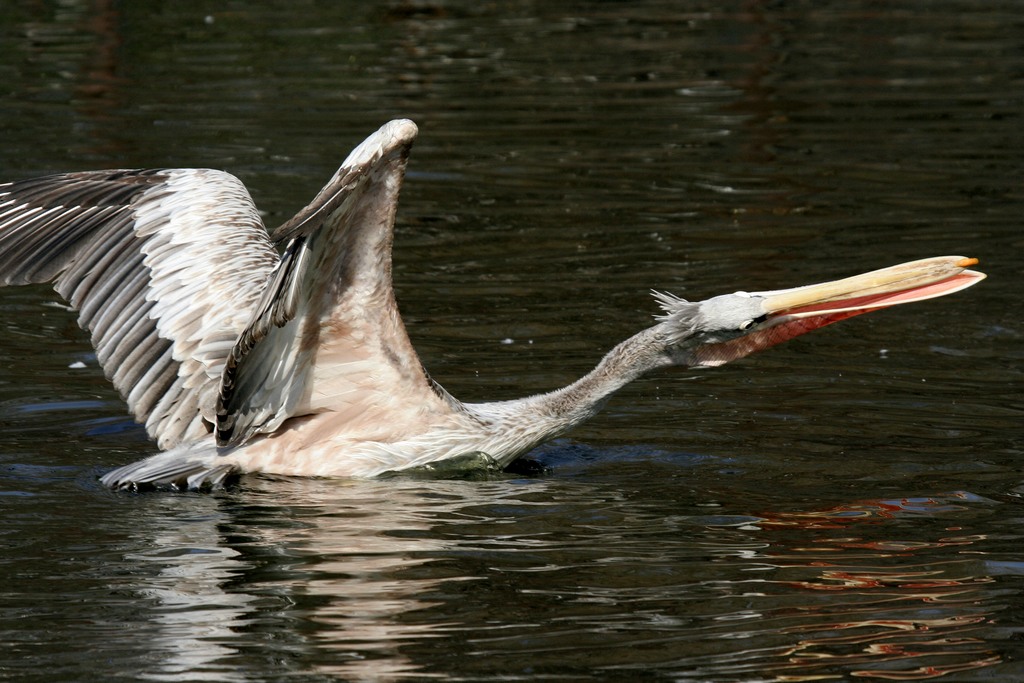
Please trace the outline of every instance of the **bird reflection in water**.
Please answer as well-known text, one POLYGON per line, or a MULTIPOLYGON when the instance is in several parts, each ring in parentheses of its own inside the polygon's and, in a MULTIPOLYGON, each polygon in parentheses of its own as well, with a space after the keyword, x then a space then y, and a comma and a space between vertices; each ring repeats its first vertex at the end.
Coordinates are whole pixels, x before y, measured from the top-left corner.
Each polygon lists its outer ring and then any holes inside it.
POLYGON ((907 515, 962 518, 976 502, 954 494, 910 501, 865 501, 818 510, 775 511, 737 526, 693 525, 692 521, 649 516, 628 497, 555 478, 514 482, 390 480, 349 482, 255 477, 235 491, 206 496, 144 496, 138 544, 160 550, 132 552, 131 588, 158 605, 144 610, 152 626, 139 636, 151 640, 155 667, 145 678, 206 677, 240 681, 239 670, 253 664, 253 638, 266 637, 266 657, 283 670, 352 680, 386 680, 456 670, 469 678, 551 664, 569 649, 587 662, 571 670, 612 676, 642 665, 645 671, 718 680, 810 681, 856 676, 888 680, 926 680, 1000 664, 1002 656, 980 637, 1002 607, 992 579, 970 553, 985 538, 946 524, 934 539, 899 539, 899 521, 907 515), (459 644, 458 665, 433 645, 443 638, 459 644), (552 527, 552 517, 575 518, 579 527, 552 527), (950 546, 961 549, 963 560, 946 560, 950 546), (600 515, 592 515, 597 498, 603 500, 600 515))
MULTIPOLYGON (((759 557, 772 565, 773 579, 768 583, 802 592, 811 599, 794 602, 783 612, 814 623, 782 626, 780 632, 801 637, 777 656, 781 661, 766 668, 785 681, 818 680, 824 672, 843 671, 849 675, 891 680, 925 680, 988 667, 1004 661, 1001 655, 986 644, 979 631, 995 614, 982 587, 995 582, 993 577, 976 573, 981 564, 970 557, 972 544, 986 539, 983 535, 953 534, 932 540, 897 540, 891 522, 907 517, 938 517, 965 509, 961 502, 973 496, 956 493, 928 498, 866 501, 822 510, 774 513, 756 523, 765 532, 797 535, 800 544, 774 543, 759 557), (965 559, 931 561, 928 551, 960 545, 965 559), (851 535, 819 536, 806 546, 807 532, 847 532, 851 535), (873 526, 879 526, 879 539, 865 538, 873 526), (826 600, 813 599, 813 593, 829 594, 826 600), (837 592, 847 596, 837 600, 837 592)), ((945 531, 961 531, 956 526, 945 531)))
POLYGON ((154 628, 147 632, 157 665, 141 674, 145 679, 248 680, 243 668, 251 665, 253 632, 268 631, 275 668, 282 666, 282 651, 296 671, 327 675, 343 680, 392 680, 424 669, 401 650, 410 643, 424 644, 448 634, 446 626, 406 618, 434 605, 428 596, 441 584, 471 580, 441 568, 434 572, 428 565, 456 545, 431 529, 459 523, 468 506, 500 503, 504 494, 485 483, 435 481, 425 486, 415 481, 355 482, 349 485, 317 480, 266 477, 249 479, 236 493, 211 496, 151 496, 140 500, 157 508, 140 517, 153 527, 138 527, 139 544, 156 550, 127 554, 126 561, 137 565, 131 586, 141 599, 159 603, 148 611, 154 628))

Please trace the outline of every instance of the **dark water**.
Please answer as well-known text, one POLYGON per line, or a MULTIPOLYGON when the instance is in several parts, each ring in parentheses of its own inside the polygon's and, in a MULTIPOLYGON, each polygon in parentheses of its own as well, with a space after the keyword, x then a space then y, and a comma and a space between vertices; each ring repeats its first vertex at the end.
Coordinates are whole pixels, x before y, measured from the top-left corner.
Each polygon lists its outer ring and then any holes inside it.
POLYGON ((401 205, 395 272, 401 307, 426 365, 455 395, 472 400, 514 397, 564 384, 588 369, 604 350, 651 320, 651 287, 691 297, 804 284, 928 255, 959 253, 980 257, 990 280, 954 297, 859 318, 713 372, 661 374, 631 386, 594 423, 532 455, 549 472, 481 480, 308 481, 253 477, 214 495, 115 495, 98 487, 96 476, 152 451, 102 377, 73 318, 45 287, 0 291, 0 678, 15 680, 564 680, 648 678, 687 681, 923 680, 1012 681, 1024 679, 1024 535, 1022 210, 1024 206, 1024 17, 1017 2, 390 2, 149 3, 9 2, 0 16, 0 161, 5 179, 71 169, 175 165, 224 167, 249 183, 269 225, 277 225, 313 196, 351 147, 389 118, 408 115, 422 128, 401 205))

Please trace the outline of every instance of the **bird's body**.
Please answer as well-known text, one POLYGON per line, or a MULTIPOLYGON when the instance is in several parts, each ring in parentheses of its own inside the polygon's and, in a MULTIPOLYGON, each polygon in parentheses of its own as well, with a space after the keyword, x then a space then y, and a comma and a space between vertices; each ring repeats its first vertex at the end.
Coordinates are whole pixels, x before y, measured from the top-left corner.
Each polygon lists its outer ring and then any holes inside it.
POLYGON ((229 471, 260 472, 287 475, 336 477, 369 477, 429 464, 460 455, 480 453, 499 465, 506 465, 518 456, 571 427, 553 428, 549 423, 523 418, 516 410, 502 410, 496 405, 481 411, 464 404, 461 410, 434 411, 418 409, 387 411, 366 414, 354 422, 328 412, 291 419, 276 432, 230 449, 219 448, 211 437, 180 446, 145 462, 146 470, 134 470, 136 478, 155 467, 187 460, 194 463, 198 474, 224 466, 229 471))
POLYGON ((108 473, 102 481, 115 488, 149 485, 196 488, 219 485, 232 472, 266 472, 286 475, 366 477, 478 453, 501 465, 590 418, 616 390, 651 370, 675 365, 694 368, 719 365, 841 319, 887 306, 941 296, 970 286, 985 276, 965 268, 976 261, 957 256, 925 259, 830 283, 773 292, 736 293, 694 303, 657 293, 663 312, 656 324, 619 344, 588 374, 568 387, 519 400, 472 404, 459 402, 428 376, 410 342, 397 309, 391 282, 391 247, 398 195, 416 128, 412 121, 391 121, 356 148, 318 196, 292 219, 268 235, 246 189, 236 178, 220 171, 188 169, 72 173, 0 185, 0 285, 48 282, 79 312, 79 323, 90 333, 100 364, 163 452, 108 473))

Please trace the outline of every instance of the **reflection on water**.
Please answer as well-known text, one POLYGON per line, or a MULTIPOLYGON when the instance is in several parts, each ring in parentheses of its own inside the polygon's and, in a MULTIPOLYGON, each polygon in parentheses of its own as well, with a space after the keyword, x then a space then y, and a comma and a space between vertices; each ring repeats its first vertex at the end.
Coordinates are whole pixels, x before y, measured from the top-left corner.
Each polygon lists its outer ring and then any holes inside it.
MULTIPOLYGON (((237 672, 238 661, 248 644, 236 634, 262 630, 261 623, 279 621, 291 625, 287 650, 313 664, 315 670, 349 679, 380 679, 425 668, 402 652, 405 645, 429 646, 432 640, 445 637, 455 624, 420 622, 408 617, 438 604, 429 597, 436 591, 469 591, 460 584, 484 578, 458 575, 437 561, 447 553, 457 556, 460 541, 446 538, 458 530, 447 528, 475 518, 471 510, 478 505, 523 504, 504 497, 514 492, 475 483, 360 482, 340 486, 335 482, 251 478, 243 491, 199 501, 202 512, 179 526, 140 529, 144 544, 156 543, 154 551, 124 557, 158 569, 136 589, 160 603, 151 616, 157 628, 150 639, 154 651, 164 653, 157 670, 145 672, 146 677, 171 680, 189 672, 246 677, 237 672)), ((193 497, 175 497, 152 512, 181 513, 197 502, 193 497)))
POLYGON ((161 530, 144 544, 155 543, 155 548, 142 552, 126 553, 124 561, 137 564, 149 576, 132 587, 139 597, 151 602, 155 607, 148 616, 155 628, 148 634, 148 644, 159 657, 157 670, 140 672, 144 678, 154 680, 181 680, 183 676, 200 680, 245 680, 244 676, 236 672, 228 665, 219 665, 219 661, 236 653, 236 649, 230 646, 233 634, 244 625, 255 598, 244 594, 226 592, 225 585, 240 571, 239 552, 219 546, 216 530, 216 515, 171 529, 161 530))
POLYGON ((1005 658, 985 637, 1007 605, 998 576, 986 572, 987 538, 961 525, 994 503, 963 493, 911 500, 867 501, 834 507, 726 517, 701 513, 706 504, 681 501, 677 515, 656 515, 653 502, 602 486, 548 479, 492 482, 338 482, 248 478, 239 490, 214 496, 149 496, 136 499, 148 512, 131 543, 150 550, 126 553, 121 562, 133 567, 133 597, 150 603, 143 629, 150 665, 139 673, 148 679, 248 680, 255 644, 263 651, 254 663, 276 661, 287 670, 315 671, 348 680, 377 680, 455 672, 473 679, 506 673, 659 672, 687 680, 828 680, 840 673, 890 680, 923 680, 990 667, 1005 658), (900 540, 902 521, 932 522, 933 540, 900 540))
MULTIPOLYGON (((423 497, 394 485, 357 491, 316 482, 268 481, 266 490, 248 489, 243 506, 218 505, 186 526, 158 530, 153 553, 126 556, 160 568, 143 592, 160 600, 152 616, 158 629, 152 640, 153 649, 167 655, 148 677, 171 680, 197 670, 245 680, 235 660, 247 647, 236 635, 269 618, 307 622, 294 646, 299 652, 322 651, 317 670, 353 677, 393 675, 414 668, 400 652, 399 645, 432 635, 432 626, 402 625, 397 617, 429 605, 420 596, 439 582, 435 579, 391 579, 393 572, 415 568, 431 553, 443 549, 443 542, 421 537, 430 528, 425 522, 432 496, 423 497)), ((179 500, 190 506, 195 500, 179 500)))
MULTIPOLYGON (((936 549, 955 548, 958 555, 985 554, 971 547, 986 540, 984 535, 961 535, 958 526, 936 530, 950 533, 933 541, 901 540, 888 521, 912 518, 943 518, 966 508, 956 501, 985 502, 967 493, 923 499, 869 501, 825 510, 781 513, 757 521, 757 527, 789 536, 796 530, 817 532, 808 546, 770 545, 762 554, 772 578, 766 582, 810 592, 806 603, 791 609, 804 615, 796 625, 790 615, 762 622, 761 627, 775 625, 782 634, 807 634, 785 653, 786 663, 761 669, 765 671, 797 671, 804 678, 820 668, 840 667, 853 675, 899 680, 919 680, 985 667, 1002 660, 1002 656, 984 643, 982 628, 999 608, 986 604, 985 593, 995 579, 977 573, 985 566, 970 557, 934 560, 929 557, 936 549), (828 604, 814 599, 815 592, 829 592, 828 604), (884 525, 886 533, 871 527, 884 525)), ((799 543, 809 540, 801 533, 799 543)))
POLYGON ((46 287, 0 290, 0 677, 28 680, 136 680, 658 679, 696 681, 904 680, 1015 681, 1024 679, 1021 478, 1024 366, 1020 266, 1022 62, 1018 5, 1011 3, 745 2, 735 6, 668 0, 593 3, 361 2, 233 4, 68 1, 11 3, 0 16, 2 179, 82 168, 182 165, 223 167, 246 180, 271 226, 284 221, 318 190, 353 144, 390 117, 410 116, 421 128, 399 214, 395 271, 399 302, 421 356, 435 378, 466 400, 500 399, 551 389, 588 370, 601 353, 651 320, 650 287, 692 297, 803 284, 940 252, 978 255, 991 278, 962 296, 866 317, 712 373, 663 375, 630 387, 592 424, 538 452, 534 476, 339 482, 252 478, 218 495, 113 495, 97 487, 97 475, 148 454, 152 448, 98 370, 83 336, 46 287))

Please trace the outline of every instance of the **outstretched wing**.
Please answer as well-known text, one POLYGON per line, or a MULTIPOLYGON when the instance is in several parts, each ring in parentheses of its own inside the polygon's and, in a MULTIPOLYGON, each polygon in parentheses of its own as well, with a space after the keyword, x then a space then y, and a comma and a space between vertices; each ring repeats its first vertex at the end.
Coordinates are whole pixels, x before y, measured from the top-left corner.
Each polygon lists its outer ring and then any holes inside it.
POLYGON ((79 312, 79 324, 90 333, 100 365, 127 401, 131 411, 163 449, 210 433, 220 379, 228 354, 249 319, 278 258, 246 188, 233 176, 214 170, 175 169, 70 173, 0 185, 0 285, 53 282, 55 290, 79 312))
POLYGON ((428 378, 410 342, 399 315, 392 288, 391 249, 397 201, 409 153, 417 131, 412 121, 396 120, 385 125, 356 148, 312 203, 274 233, 274 238, 287 243, 280 264, 267 287, 253 317, 230 354, 225 371, 217 415, 217 438, 220 445, 235 445, 258 433, 274 432, 288 417, 330 411, 343 423, 387 412, 389 403, 421 406, 426 410, 455 402, 428 378))

